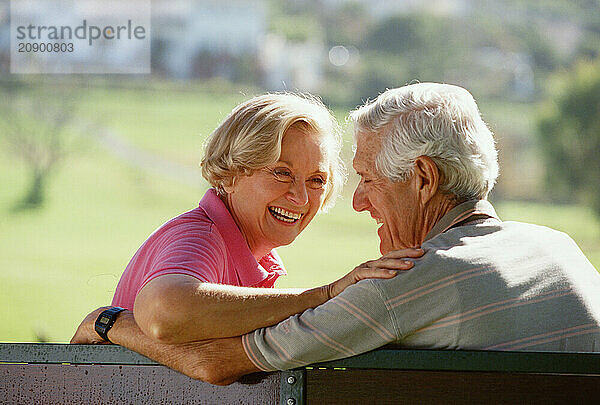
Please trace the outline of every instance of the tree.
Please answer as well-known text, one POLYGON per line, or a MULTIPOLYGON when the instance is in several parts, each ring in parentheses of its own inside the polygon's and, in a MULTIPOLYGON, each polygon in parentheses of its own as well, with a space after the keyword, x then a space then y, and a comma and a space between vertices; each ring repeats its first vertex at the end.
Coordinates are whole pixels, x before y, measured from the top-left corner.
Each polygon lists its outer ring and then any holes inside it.
POLYGON ((594 62, 581 62, 569 72, 556 77, 552 100, 544 106, 538 126, 544 152, 547 162, 547 181, 553 196, 561 198, 576 195, 580 201, 591 204, 600 216, 600 160, 598 156, 600 149, 600 59, 594 62))
POLYGON ((3 82, 2 89, 7 95, 0 104, 0 132, 11 150, 24 160, 29 170, 29 182, 26 192, 15 208, 20 209, 38 208, 43 204, 48 180, 65 156, 70 138, 68 128, 74 115, 75 100, 70 90, 64 87, 49 89, 32 88, 26 85, 15 86, 14 83, 7 84, 3 82))

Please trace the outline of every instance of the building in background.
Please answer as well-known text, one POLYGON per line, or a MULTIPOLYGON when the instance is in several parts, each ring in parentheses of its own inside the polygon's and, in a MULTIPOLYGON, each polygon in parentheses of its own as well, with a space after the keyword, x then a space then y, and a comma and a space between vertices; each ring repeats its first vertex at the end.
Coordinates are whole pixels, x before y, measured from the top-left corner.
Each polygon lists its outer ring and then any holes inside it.
POLYGON ((280 91, 284 90, 318 92, 323 80, 323 66, 326 61, 327 55, 324 42, 312 40, 304 42, 293 42, 280 35, 270 34, 265 37, 259 53, 260 64, 264 74, 263 84, 267 89, 280 91))
POLYGON ((12 72, 23 73, 63 74, 82 73, 141 73, 149 71, 150 55, 149 25, 150 19, 150 0, 120 2, 63 0, 59 2, 52 0, 36 0, 32 1, 1 2, 0 7, 0 61, 3 65, 1 71, 11 71, 4 63, 6 54, 11 55, 11 37, 14 42, 12 52, 12 72), (29 51, 21 49, 18 44, 37 45, 39 50, 29 51), (52 45, 73 45, 69 51, 66 47, 61 51, 52 50, 52 45), (138 28, 143 30, 137 34, 133 32, 138 28), (127 27, 123 32, 120 27, 127 27))
POLYGON ((153 72, 180 79, 220 77, 230 80, 235 80, 236 64, 257 60, 259 49, 267 31, 267 19, 264 1, 239 0, 229 1, 205 0, 201 1, 181 0, 174 2, 153 2, 152 59, 153 72))
POLYGON ((292 42, 281 36, 268 32, 268 14, 265 1, 245 0, 222 1, 214 0, 182 0, 175 2, 156 2, 153 9, 152 62, 153 72, 178 79, 211 78, 217 77, 232 81, 250 81, 269 90, 288 90, 317 91, 322 80, 322 67, 325 50, 324 44, 316 41, 292 42))
MULTIPOLYGON (((221 78, 228 81, 247 83, 270 90, 286 90, 317 91, 323 79, 322 65, 326 60, 325 44, 318 41, 292 42, 281 36, 268 32, 268 10, 264 0, 177 0, 177 1, 152 1, 151 44, 151 70, 153 75, 183 80, 221 78)), ((0 72, 8 73, 10 69, 10 1, 4 0, 0 2, 0 72)), ((76 18, 76 13, 71 14, 49 9, 32 11, 32 17, 43 15, 47 21, 48 17, 58 25, 80 26, 81 21, 76 18)), ((125 60, 137 51, 123 40, 116 51, 116 57, 125 60)), ((114 10, 102 9, 89 9, 85 12, 97 19, 109 18, 114 10)), ((56 54, 64 64, 66 70, 82 62, 70 55, 56 54)))

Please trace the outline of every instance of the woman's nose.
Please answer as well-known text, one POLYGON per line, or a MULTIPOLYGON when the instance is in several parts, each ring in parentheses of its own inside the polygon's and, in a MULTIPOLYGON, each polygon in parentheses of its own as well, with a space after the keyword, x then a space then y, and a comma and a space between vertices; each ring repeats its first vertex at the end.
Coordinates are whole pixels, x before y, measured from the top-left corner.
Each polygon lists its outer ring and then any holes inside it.
POLYGON ((306 186, 304 181, 295 181, 290 184, 290 188, 288 192, 288 197, 295 205, 302 206, 306 205, 308 202, 308 194, 306 186))

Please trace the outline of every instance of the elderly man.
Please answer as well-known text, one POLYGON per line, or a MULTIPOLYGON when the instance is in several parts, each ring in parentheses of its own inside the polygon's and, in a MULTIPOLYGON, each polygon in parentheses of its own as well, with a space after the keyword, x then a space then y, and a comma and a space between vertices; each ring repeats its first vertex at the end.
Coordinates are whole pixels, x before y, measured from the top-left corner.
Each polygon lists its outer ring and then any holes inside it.
MULTIPOLYGON (((430 83, 422 83, 389 90, 350 115, 355 124, 356 150, 353 165, 361 180, 354 194, 353 205, 357 211, 367 211, 381 225, 378 232, 382 255, 400 248, 422 246, 426 252, 411 271, 399 274, 395 278, 364 280, 322 305, 267 328, 239 337, 175 345, 160 344, 145 336, 139 329, 130 313, 123 312, 108 333, 110 341, 130 348, 196 378, 219 384, 227 384, 246 373, 290 368, 354 355, 391 343, 414 348, 510 350, 600 351, 600 276, 573 241, 565 234, 544 227, 500 220, 486 198, 498 174, 497 157, 492 134, 482 120, 472 96, 461 87, 430 83)), ((100 342, 91 325, 99 310, 88 315, 72 342, 100 342)))

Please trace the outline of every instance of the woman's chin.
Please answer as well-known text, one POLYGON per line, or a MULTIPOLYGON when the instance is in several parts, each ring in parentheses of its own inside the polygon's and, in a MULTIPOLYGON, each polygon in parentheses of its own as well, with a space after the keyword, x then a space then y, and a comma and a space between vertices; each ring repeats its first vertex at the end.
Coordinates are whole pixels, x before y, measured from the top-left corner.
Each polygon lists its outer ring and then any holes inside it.
POLYGON ((272 228, 272 240, 279 246, 285 246, 291 244, 304 229, 305 227, 299 220, 294 223, 290 223, 284 222, 274 218, 272 218, 276 225, 276 226, 272 228))
POLYGON ((285 237, 283 236, 279 238, 278 239, 278 246, 285 246, 289 245, 293 243, 297 236, 297 234, 293 236, 289 236, 285 237))
POLYGON ((299 232, 277 232, 276 234, 272 234, 271 240, 273 244, 277 247, 286 246, 292 244, 295 240, 299 234, 299 232))

